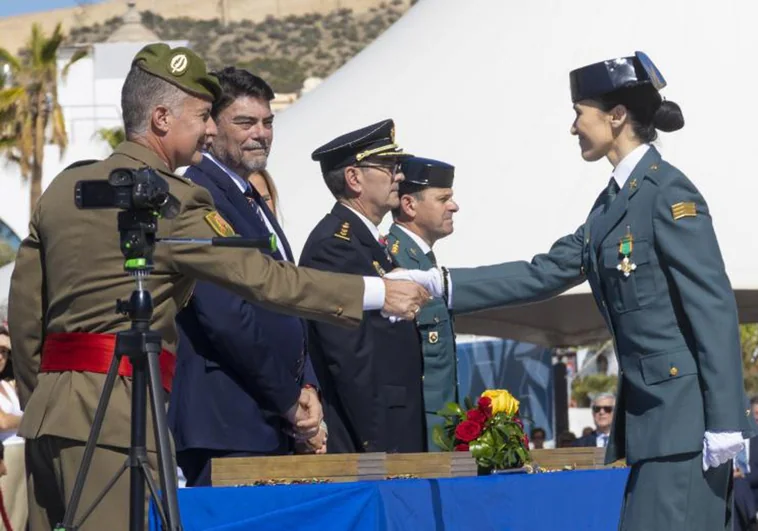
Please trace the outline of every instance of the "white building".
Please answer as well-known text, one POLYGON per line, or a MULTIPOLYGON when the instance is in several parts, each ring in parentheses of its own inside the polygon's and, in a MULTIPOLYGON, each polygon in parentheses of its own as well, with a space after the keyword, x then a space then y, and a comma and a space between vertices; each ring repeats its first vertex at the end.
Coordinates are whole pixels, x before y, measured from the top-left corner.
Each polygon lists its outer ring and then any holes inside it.
MULTIPOLYGON (((59 101, 63 111, 70 144, 61 159, 57 146, 46 146, 43 173, 43 188, 66 166, 78 160, 104 158, 110 153, 110 147, 96 136, 99 129, 122 126, 120 101, 122 85, 129 70, 132 58, 145 44, 160 41, 157 35, 142 25, 134 2, 129 1, 123 24, 106 42, 60 48, 58 60, 59 84, 59 101), (88 52, 87 56, 72 65, 65 79, 59 74, 75 52, 82 49, 88 52)), ((0 164, 0 218, 23 239, 28 232, 29 210, 29 185, 22 180, 18 167, 3 160, 0 164)), ((187 45, 187 41, 165 41, 172 47, 187 45)))

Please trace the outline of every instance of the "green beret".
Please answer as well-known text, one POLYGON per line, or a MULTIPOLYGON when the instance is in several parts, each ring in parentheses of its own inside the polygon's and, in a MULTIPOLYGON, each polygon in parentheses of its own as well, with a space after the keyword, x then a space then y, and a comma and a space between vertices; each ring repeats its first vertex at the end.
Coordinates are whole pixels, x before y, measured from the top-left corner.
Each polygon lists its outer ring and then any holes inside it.
POLYGON ((142 48, 133 59, 132 66, 136 65, 144 71, 156 76, 174 85, 184 91, 194 96, 213 101, 220 97, 222 91, 217 78, 208 73, 204 60, 191 50, 185 47, 172 48, 164 43, 153 43, 142 48))

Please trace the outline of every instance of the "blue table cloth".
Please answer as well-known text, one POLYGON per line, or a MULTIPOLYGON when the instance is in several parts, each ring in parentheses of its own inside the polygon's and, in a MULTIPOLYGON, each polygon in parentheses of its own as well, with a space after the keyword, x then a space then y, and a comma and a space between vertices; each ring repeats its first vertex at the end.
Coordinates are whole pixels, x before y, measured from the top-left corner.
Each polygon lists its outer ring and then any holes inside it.
MULTIPOLYGON (((373 531, 420 530, 445 531, 549 531, 562 530, 585 531, 608 531, 616 528, 628 469, 609 469, 538 474, 515 474, 431 480, 413 479, 330 484, 246 487, 181 488, 178 497, 184 530, 265 531, 285 530, 314 531, 367 530, 373 531)), ((150 514, 151 530, 160 530, 154 510, 150 514)))

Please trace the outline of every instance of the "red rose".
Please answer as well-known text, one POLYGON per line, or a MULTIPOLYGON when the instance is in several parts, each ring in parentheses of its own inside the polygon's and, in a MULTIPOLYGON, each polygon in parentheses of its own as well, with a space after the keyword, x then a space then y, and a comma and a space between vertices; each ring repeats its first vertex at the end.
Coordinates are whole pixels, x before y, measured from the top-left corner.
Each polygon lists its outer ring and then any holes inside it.
POLYGON ((491 407, 492 402, 491 398, 487 397, 480 397, 477 404, 479 409, 489 418, 492 414, 492 405, 491 407))
POLYGON ((522 422, 518 417, 514 417, 513 420, 519 427, 523 430, 524 427, 522 422))
POLYGON ((454 449, 456 451, 463 451, 461 452, 469 451, 469 444, 467 443, 462 443, 457 445, 456 445, 454 449))
POLYGON ((460 441, 467 443, 477 438, 482 433, 482 426, 479 424, 470 420, 467 420, 462 422, 456 427, 455 434, 460 441))
POLYGON ((529 446, 529 441, 530 443, 528 436, 525 434, 524 433, 523 442, 525 447, 528 448, 529 446))
POLYGON ((487 420, 487 415, 479 409, 472 409, 467 412, 467 419, 470 421, 476 422, 477 424, 484 425, 487 420))

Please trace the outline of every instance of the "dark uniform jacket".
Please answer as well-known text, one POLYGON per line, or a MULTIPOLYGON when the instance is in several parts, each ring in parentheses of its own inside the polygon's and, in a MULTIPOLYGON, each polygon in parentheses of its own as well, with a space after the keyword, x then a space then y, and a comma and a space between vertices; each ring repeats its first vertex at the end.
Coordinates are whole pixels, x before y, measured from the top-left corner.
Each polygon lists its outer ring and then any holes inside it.
MULTIPOLYGON (((86 442, 106 374, 83 372, 38 373, 43 342, 47 333, 87 332, 112 334, 130 328, 129 318, 115 312, 115 300, 128 297, 135 288, 134 280, 124 272, 117 227, 117 210, 77 209, 74 203, 74 188, 77 180, 106 180, 113 169, 152 167, 169 183, 171 193, 181 201, 181 210, 174 219, 160 219, 157 237, 211 238, 219 235, 208 220, 219 226, 209 191, 173 173, 155 153, 135 143, 125 142, 107 160, 66 170, 57 176, 45 191, 32 214, 29 234, 19 249, 12 279, 9 306, 9 327, 13 340, 13 361, 20 397, 26 408, 19 432, 25 439, 51 435, 86 442)), ((176 314, 189 300, 196 279, 214 282, 270 310, 315 319, 323 319, 335 324, 356 325, 362 317, 364 283, 360 277, 327 276, 318 271, 300 269, 246 249, 220 248, 197 244, 156 245, 154 272, 143 283, 152 294, 154 306, 152 328, 162 334, 164 348, 175 353, 178 337, 175 325, 176 314)), ((129 448, 131 417, 131 378, 117 377, 98 443, 119 448, 129 448)), ((153 431, 148 430, 147 449, 155 450, 153 431)))
MULTIPOLYGON (((444 419, 436 414, 447 402, 457 402, 457 363, 455 337, 452 317, 447 310, 445 300, 435 299, 425 305, 415 317, 423 352, 423 389, 426 418, 427 446, 430 451, 439 451, 439 447, 433 442, 433 426, 443 424, 444 419)), ((399 268, 427 270, 435 266, 414 240, 397 225, 393 223, 388 236, 388 246, 393 261, 399 268)))
POLYGON ((587 280, 613 337, 620 369, 614 421, 605 459, 609 463, 625 457, 629 465, 641 460, 702 451, 704 431, 730 431, 752 436, 755 426, 743 388, 741 349, 736 302, 725 269, 706 202, 691 181, 682 172, 663 160, 656 149, 650 147, 611 203, 606 191, 598 198, 586 222, 576 232, 557 241, 547 254, 536 255, 531 262, 518 262, 452 271, 452 302, 455 312, 464 313, 486 308, 547 299, 587 280), (627 276, 618 268, 622 260, 620 241, 630 233, 635 240, 629 259, 637 267, 627 276))
MULTIPOLYGON (((290 439, 283 430, 289 426, 283 415, 297 401, 302 384, 318 385, 305 349, 305 320, 272 312, 250 303, 232 292, 203 280, 197 284, 189 304, 177 317, 180 335, 176 373, 168 414, 169 424, 175 439, 177 452, 188 449, 209 449, 238 452, 285 453, 291 450, 290 439)), ((269 229, 228 174, 213 161, 205 156, 201 163, 188 169, 185 176, 210 192, 217 210, 239 235, 246 238, 265 239, 270 235, 269 229)), ((254 198, 280 236, 279 246, 290 249, 274 216, 252 188, 254 198)), ((284 258, 278 249, 275 253, 265 252, 279 261, 284 258)))
MULTIPOLYGON (((326 421, 329 427, 328 451, 333 453, 372 452, 419 452, 425 449, 424 414, 421 383, 422 371, 421 351, 415 325, 410 322, 392 323, 376 312, 364 312, 364 321, 357 330, 348 330, 315 322, 309 322, 309 350, 323 392, 326 421)), ((362 220, 344 205, 337 203, 332 210, 312 231, 302 252, 301 265, 326 270, 378 276, 393 268, 386 249, 378 243, 362 220)))

